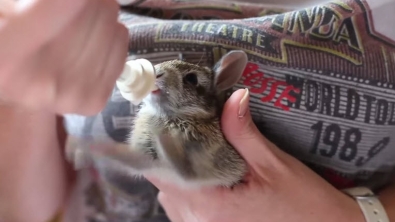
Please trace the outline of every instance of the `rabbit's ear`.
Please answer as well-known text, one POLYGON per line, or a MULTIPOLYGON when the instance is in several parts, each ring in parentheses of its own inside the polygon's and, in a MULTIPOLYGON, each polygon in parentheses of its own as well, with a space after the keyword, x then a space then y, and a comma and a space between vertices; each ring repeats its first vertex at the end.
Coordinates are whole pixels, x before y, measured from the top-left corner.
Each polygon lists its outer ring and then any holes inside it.
POLYGON ((215 65, 213 69, 215 73, 215 84, 219 92, 226 90, 234 86, 240 79, 248 62, 248 58, 245 52, 240 50, 233 50, 224 55, 215 65))

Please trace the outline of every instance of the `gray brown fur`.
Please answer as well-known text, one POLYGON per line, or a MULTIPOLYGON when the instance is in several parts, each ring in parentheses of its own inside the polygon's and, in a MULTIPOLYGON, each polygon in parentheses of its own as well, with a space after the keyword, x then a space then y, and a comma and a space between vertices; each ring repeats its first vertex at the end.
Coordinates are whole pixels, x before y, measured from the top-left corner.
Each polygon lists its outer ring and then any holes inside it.
MULTIPOLYGON (((231 186, 240 181, 246 172, 246 164, 238 152, 228 143, 221 130, 220 119, 223 103, 220 98, 224 90, 231 88, 239 79, 248 59, 243 51, 232 51, 221 59, 213 69, 199 66, 178 60, 164 62, 155 66, 157 78, 157 84, 162 93, 148 96, 144 101, 141 108, 136 116, 130 139, 130 150, 136 154, 145 156, 151 164, 147 169, 138 172, 153 174, 163 180, 173 180, 169 182, 178 182, 189 187, 194 186, 214 185, 231 186), (191 73, 197 74, 197 85, 193 77, 191 73), (187 78, 188 73, 191 78, 187 78)), ((129 163, 132 167, 134 163, 129 163)))

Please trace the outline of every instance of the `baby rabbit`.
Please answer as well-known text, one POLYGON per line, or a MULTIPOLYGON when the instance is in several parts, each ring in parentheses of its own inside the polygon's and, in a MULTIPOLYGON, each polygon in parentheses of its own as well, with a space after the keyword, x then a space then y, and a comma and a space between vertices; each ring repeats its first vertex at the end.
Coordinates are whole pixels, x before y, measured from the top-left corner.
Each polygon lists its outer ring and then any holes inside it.
POLYGON ((246 164, 240 155, 226 140, 221 130, 220 119, 224 102, 224 91, 229 89, 238 82, 247 64, 247 56, 243 51, 235 50, 229 52, 221 58, 213 68, 203 67, 179 60, 174 60, 161 63, 155 66, 156 76, 156 84, 159 89, 151 93, 143 100, 142 105, 134 120, 134 125, 126 145, 119 145, 112 153, 112 158, 127 166, 133 175, 150 175, 160 179, 174 183, 187 188, 207 186, 223 186, 230 187, 240 182, 247 170, 246 164))

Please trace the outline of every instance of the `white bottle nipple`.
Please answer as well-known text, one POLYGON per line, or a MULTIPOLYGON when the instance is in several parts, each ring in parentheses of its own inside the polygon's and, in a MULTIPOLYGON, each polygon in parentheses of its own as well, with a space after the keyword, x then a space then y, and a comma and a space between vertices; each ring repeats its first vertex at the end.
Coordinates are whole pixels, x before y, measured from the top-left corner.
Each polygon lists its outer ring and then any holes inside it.
POLYGON ((144 59, 136 59, 138 60, 133 60, 126 62, 124 69, 120 77, 116 82, 117 86, 119 89, 122 96, 127 100, 128 100, 135 105, 137 105, 151 92, 157 89, 155 82, 155 70, 152 64, 148 60, 144 59))

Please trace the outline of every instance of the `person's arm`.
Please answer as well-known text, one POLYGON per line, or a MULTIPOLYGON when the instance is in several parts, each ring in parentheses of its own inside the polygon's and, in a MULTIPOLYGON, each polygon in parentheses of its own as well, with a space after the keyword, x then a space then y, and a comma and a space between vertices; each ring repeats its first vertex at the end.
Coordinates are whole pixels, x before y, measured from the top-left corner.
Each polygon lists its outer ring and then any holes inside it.
POLYGON ((0 185, 0 221, 13 222, 41 222, 48 221, 61 209, 67 195, 68 183, 67 165, 65 164, 61 148, 59 145, 56 116, 48 113, 27 111, 0 105, 0 176, 1 180, 0 185))
POLYGON ((390 221, 395 221, 395 183, 393 183, 380 192, 379 193, 379 199, 386 210, 388 216, 390 221))

